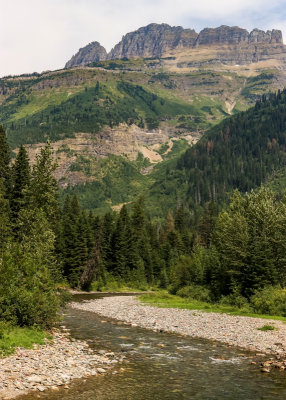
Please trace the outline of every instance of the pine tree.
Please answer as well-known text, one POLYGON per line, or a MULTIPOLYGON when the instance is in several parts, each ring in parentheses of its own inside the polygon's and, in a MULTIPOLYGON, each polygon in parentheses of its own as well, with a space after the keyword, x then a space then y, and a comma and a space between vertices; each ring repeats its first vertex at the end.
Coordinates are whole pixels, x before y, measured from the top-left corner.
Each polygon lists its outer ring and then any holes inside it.
POLYGON ((140 197, 135 203, 133 207, 132 223, 132 227, 134 235, 139 239, 144 233, 145 225, 145 219, 146 219, 144 211, 144 201, 143 197, 140 197))
POLYGON ((113 271, 124 280, 127 281, 129 277, 130 269, 134 269, 134 253, 132 252, 131 233, 131 223, 127 208, 125 204, 121 209, 117 219, 116 225, 112 240, 113 246, 114 257, 113 258, 113 271))
POLYGON ((92 250, 90 253, 88 261, 86 266, 81 276, 80 281, 80 287, 85 290, 89 290, 93 281, 97 281, 99 285, 103 284, 104 286, 106 283, 106 272, 102 257, 102 219, 99 217, 93 217, 93 215, 90 215, 91 219, 89 221, 91 225, 93 234, 94 242, 92 250))
POLYGON ((63 254, 64 275, 68 280, 72 286, 76 286, 78 282, 80 273, 80 258, 79 249, 80 245, 79 230, 80 208, 77 197, 75 194, 72 199, 66 197, 63 209, 62 226, 63 254))
POLYGON ((201 242, 203 246, 208 247, 210 246, 211 239, 211 235, 215 225, 215 221, 217 212, 216 210, 216 206, 214 202, 209 202, 204 205, 204 212, 199 224, 198 230, 201 238, 201 242))
POLYGON ((7 140, 5 132, 2 126, 0 124, 0 181, 1 179, 4 185, 5 197, 10 198, 11 192, 11 179, 10 158, 10 149, 7 140))
POLYGON ((31 185, 27 194, 30 208, 37 208, 43 210, 49 222, 54 226, 59 216, 58 189, 58 184, 53 174, 57 166, 53 160, 51 147, 49 141, 43 149, 42 147, 40 154, 36 156, 36 161, 32 169, 31 178, 31 185))
POLYGON ((112 270, 112 239, 114 228, 114 219, 112 214, 110 213, 106 213, 103 219, 100 244, 101 250, 100 248, 102 267, 103 269, 108 272, 112 270))
POLYGON ((5 190, 3 181, 0 178, 0 265, 1 263, 1 258, 3 250, 5 249, 9 238, 11 234, 11 230, 9 214, 9 203, 7 199, 5 197, 5 190))
POLYGON ((12 171, 13 181, 13 185, 11 195, 11 200, 10 204, 12 215, 12 219, 15 223, 17 217, 20 210, 24 205, 24 201, 25 189, 27 190, 29 186, 30 182, 30 169, 28 156, 25 147, 21 145, 15 161, 12 171))

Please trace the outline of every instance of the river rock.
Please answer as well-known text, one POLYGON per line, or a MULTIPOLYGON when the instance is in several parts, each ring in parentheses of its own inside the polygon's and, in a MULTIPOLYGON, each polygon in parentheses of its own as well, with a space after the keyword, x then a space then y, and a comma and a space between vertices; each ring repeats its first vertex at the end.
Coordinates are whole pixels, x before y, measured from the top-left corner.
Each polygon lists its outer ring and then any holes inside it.
POLYGON ((95 376, 99 373, 106 373, 109 368, 116 364, 118 360, 115 354, 110 352, 111 359, 106 354, 100 355, 90 348, 87 343, 76 339, 73 340, 67 332, 61 332, 55 329, 53 332, 53 341, 31 350, 17 349, 16 354, 0 360, 0 399, 9 399, 25 393, 31 390, 41 392, 48 388, 56 389, 59 385, 68 388, 68 384, 74 379, 82 378, 88 376, 95 376))

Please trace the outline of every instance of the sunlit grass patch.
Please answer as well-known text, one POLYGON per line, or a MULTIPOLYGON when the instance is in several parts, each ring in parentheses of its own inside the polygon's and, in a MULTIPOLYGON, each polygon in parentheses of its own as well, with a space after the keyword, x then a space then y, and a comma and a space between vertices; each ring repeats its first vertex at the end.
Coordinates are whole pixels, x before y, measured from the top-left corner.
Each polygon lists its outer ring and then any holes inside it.
POLYGON ((163 308, 173 308, 195 310, 207 312, 224 313, 232 315, 253 317, 258 318, 286 321, 286 318, 281 316, 274 316, 261 314, 257 314, 249 312, 237 307, 229 305, 224 305, 213 303, 209 303, 197 300, 190 298, 183 298, 179 296, 172 295, 165 291, 161 291, 142 295, 139 298, 141 302, 163 308))
POLYGON ((17 347, 22 347, 28 349, 33 348, 34 344, 40 345, 45 344, 44 338, 52 339, 45 331, 36 328, 24 327, 5 327, 4 329, 0 329, 0 357, 6 356, 11 354, 15 351, 17 347))

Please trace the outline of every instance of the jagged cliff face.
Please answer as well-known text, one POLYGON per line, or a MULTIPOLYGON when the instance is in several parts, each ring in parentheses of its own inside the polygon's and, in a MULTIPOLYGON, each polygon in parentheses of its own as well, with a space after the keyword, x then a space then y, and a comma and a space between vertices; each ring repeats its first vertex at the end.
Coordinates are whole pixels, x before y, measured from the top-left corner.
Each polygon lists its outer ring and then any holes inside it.
POLYGON ((194 30, 184 29, 181 27, 172 27, 166 24, 151 24, 134 32, 126 34, 122 39, 111 51, 108 55, 109 60, 110 59, 141 57, 160 57, 165 53, 176 48, 187 47, 194 47, 198 35, 194 30))
POLYGON ((86 65, 90 63, 95 62, 106 60, 107 56, 107 52, 103 46, 101 46, 99 42, 93 42, 82 48, 66 63, 65 68, 70 68, 75 66, 79 66, 86 65))
MULTIPOLYGON (((278 30, 266 31, 255 29, 249 33, 247 30, 237 27, 221 26, 217 28, 205 28, 198 34, 193 30, 180 27, 172 27, 166 24, 151 24, 133 32, 126 34, 118 44, 107 54, 104 48, 95 42, 82 49, 66 64, 66 68, 72 67, 78 65, 86 65, 90 63, 105 60, 128 58, 134 58, 163 57, 171 54, 173 56, 185 49, 186 50, 202 51, 202 56, 199 64, 193 64, 199 66, 203 63, 209 63, 246 64, 274 58, 286 58, 286 46, 283 45, 282 33, 278 30), (217 53, 210 62, 209 58, 205 57, 204 48, 216 48, 217 53)), ((190 60, 190 66, 192 66, 192 60, 190 60)))
POLYGON ((196 41, 195 46, 214 45, 220 44, 223 45, 228 44, 226 45, 249 44, 253 43, 262 44, 278 44, 283 45, 282 34, 280 30, 274 30, 265 32, 259 29, 255 29, 249 33, 247 30, 237 27, 231 27, 223 25, 217 28, 206 28, 201 31, 198 36, 196 41))

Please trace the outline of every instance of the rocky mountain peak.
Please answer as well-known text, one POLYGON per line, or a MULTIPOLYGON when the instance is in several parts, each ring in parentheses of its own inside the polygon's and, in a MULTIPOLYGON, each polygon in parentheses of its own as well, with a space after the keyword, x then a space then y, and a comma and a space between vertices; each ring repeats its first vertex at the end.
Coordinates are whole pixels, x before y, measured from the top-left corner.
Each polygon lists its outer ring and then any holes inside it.
POLYGON ((93 62, 96 62, 106 60, 107 56, 107 54, 106 49, 102 46, 101 46, 99 42, 95 41, 82 48, 66 63, 65 68, 71 68, 75 66, 81 66, 89 64, 93 62))
POLYGON ((231 27, 223 25, 217 28, 206 28, 202 30, 199 34, 196 42, 196 46, 218 44, 228 44, 230 45, 242 43, 279 44, 283 45, 282 32, 278 30, 271 30, 265 31, 255 28, 250 33, 245 29, 235 26, 231 27))
POLYGON ((237 27, 231 27, 224 25, 217 28, 205 28, 200 32, 196 41, 196 46, 208 45, 217 44, 236 44, 242 42, 247 42, 249 34, 247 30, 237 27))
POLYGON ((126 57, 130 58, 135 57, 161 57, 163 53, 178 47, 191 47, 194 45, 198 35, 194 30, 181 28, 181 26, 173 27, 167 24, 158 24, 152 23, 133 32, 126 34, 122 39, 111 51, 108 55, 108 59, 116 59, 126 57))
POLYGON ((268 58, 281 53, 285 53, 285 47, 283 44, 282 34, 280 30, 265 31, 258 29, 253 29, 250 33, 245 29, 235 26, 232 27, 224 25, 216 28, 205 28, 198 34, 192 29, 185 29, 180 26, 171 26, 165 23, 161 24, 152 23, 133 32, 128 33, 122 37, 122 40, 107 54, 106 50, 97 42, 93 42, 83 48, 66 64, 66 68, 83 65, 104 60, 143 57, 141 58, 156 57, 161 57, 177 50, 188 49, 196 49, 203 46, 209 46, 219 48, 227 45, 232 52, 231 56, 223 57, 219 56, 218 63, 222 61, 241 64, 242 63, 256 62, 262 59, 268 58))

